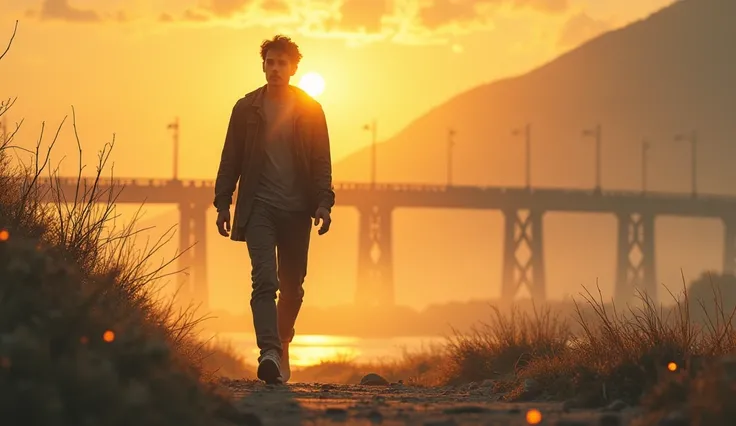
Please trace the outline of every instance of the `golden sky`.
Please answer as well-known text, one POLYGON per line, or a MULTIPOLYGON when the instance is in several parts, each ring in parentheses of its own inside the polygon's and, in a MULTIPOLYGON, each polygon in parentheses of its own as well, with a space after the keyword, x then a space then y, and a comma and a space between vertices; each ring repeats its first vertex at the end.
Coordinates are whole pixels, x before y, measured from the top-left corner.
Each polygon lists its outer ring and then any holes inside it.
POLYGON ((178 115, 181 120, 180 177, 214 178, 227 122, 233 103, 245 93, 264 83, 257 49, 262 40, 280 32, 292 36, 300 45, 304 58, 293 83, 305 72, 319 72, 326 81, 326 90, 319 98, 329 119, 335 161, 370 142, 370 135, 362 129, 363 124, 376 117, 380 140, 390 137, 418 117, 458 93, 484 83, 530 70, 601 32, 644 17, 673 0, 149 0, 0 0, 0 34, 5 41, 11 34, 15 20, 21 21, 11 50, 0 64, 0 97, 19 98, 9 116, 9 124, 25 119, 18 141, 28 146, 36 142, 43 120, 47 125, 46 136, 50 138, 65 115, 69 115, 52 161, 66 156, 62 170, 74 171, 76 154, 71 123, 72 105, 76 111, 78 128, 85 151, 85 161, 92 166, 98 149, 115 134, 116 144, 113 156, 116 176, 171 176, 171 136, 166 126, 178 115))

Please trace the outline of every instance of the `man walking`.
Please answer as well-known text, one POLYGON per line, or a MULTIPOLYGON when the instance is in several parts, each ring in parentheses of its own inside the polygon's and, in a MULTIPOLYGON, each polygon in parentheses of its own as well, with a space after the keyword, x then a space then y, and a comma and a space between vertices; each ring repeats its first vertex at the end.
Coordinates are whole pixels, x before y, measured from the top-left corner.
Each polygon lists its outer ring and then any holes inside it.
POLYGON ((269 384, 285 383, 290 377, 288 347, 294 336, 294 327, 303 299, 312 218, 320 236, 330 230, 331 210, 335 203, 335 195, 333 190, 330 145, 325 115, 321 105, 302 90, 290 85, 302 56, 297 45, 289 37, 277 36, 260 44, 262 67, 267 83, 239 99, 232 110, 216 179, 214 204, 218 213, 216 223, 220 234, 233 240, 246 242, 252 267, 251 307, 257 343, 260 350, 257 377, 269 384), (230 204, 237 183, 238 193, 231 227, 230 204))

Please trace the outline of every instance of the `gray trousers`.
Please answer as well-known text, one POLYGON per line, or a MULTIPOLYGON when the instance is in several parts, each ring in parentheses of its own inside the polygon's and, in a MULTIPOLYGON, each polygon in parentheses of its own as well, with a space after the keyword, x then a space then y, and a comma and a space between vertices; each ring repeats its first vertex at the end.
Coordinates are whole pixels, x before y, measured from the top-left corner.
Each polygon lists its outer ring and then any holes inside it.
POLYGON ((259 200, 255 200, 245 230, 245 238, 252 266, 252 280, 251 307, 257 343, 261 356, 268 350, 275 350, 282 355, 282 342, 291 342, 294 336, 294 327, 303 300, 304 292, 303 285, 307 270, 307 263, 311 226, 311 218, 309 212, 290 212, 278 209, 259 200), (278 305, 275 301, 279 290, 278 305))

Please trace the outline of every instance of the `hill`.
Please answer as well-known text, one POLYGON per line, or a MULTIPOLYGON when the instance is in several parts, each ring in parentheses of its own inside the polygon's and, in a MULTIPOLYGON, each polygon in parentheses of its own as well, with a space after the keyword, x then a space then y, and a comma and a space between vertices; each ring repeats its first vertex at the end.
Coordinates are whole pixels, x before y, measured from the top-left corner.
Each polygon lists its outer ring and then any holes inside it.
MULTIPOLYGON (((455 173, 458 183, 508 185, 523 185, 523 140, 511 137, 511 129, 529 122, 533 125, 532 180, 536 185, 551 186, 592 187, 594 174, 594 143, 581 138, 581 130, 599 123, 603 126, 603 187, 638 189, 640 185, 640 141, 647 137, 654 145, 651 155, 650 182, 656 190, 689 191, 689 148, 672 142, 676 133, 698 129, 702 141, 699 158, 701 189, 711 192, 736 193, 729 181, 736 173, 729 165, 734 153, 732 140, 736 133, 736 125, 730 113, 736 101, 736 53, 733 49, 736 31, 731 19, 736 13, 736 3, 728 0, 689 0, 676 3, 626 27, 606 33, 528 73, 478 87, 454 97, 416 120, 405 129, 378 148, 380 180, 394 181, 444 182, 446 167, 446 134, 448 126, 456 128, 455 173)), ((370 152, 364 149, 336 165, 336 173, 342 179, 360 179, 370 152)))

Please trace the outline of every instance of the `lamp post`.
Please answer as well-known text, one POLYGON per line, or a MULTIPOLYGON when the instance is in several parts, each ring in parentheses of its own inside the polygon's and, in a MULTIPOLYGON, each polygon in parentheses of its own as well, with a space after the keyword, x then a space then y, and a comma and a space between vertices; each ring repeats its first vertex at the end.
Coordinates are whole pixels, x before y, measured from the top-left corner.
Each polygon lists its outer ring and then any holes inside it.
POLYGON ((167 127, 167 129, 173 129, 173 178, 175 181, 178 180, 178 164, 179 142, 179 130, 180 126, 178 117, 176 117, 174 122, 170 123, 167 127))
POLYGON ((363 129, 367 131, 371 131, 372 135, 371 148, 371 186, 375 188, 376 180, 376 152, 377 130, 377 123, 375 119, 374 119, 371 124, 364 125, 363 129))
POLYGON ((647 189, 647 154, 652 145, 646 140, 642 141, 641 153, 642 159, 641 158, 642 164, 642 193, 645 194, 647 189))
POLYGON ((582 134, 584 137, 591 136, 595 138, 596 147, 595 150, 595 161, 596 175, 595 191, 600 193, 601 189, 601 137, 602 139, 601 125, 599 124, 592 129, 587 129, 583 130, 582 134))
POLYGON ((453 148, 455 144, 454 139, 456 132, 454 129, 450 128, 448 131, 447 147, 448 151, 447 160, 447 185, 448 187, 452 185, 452 160, 453 148))
MULTIPOLYGON (((532 124, 528 123, 524 126, 523 130, 525 138, 525 176, 526 188, 530 190, 530 157, 531 135, 531 125, 532 124)), ((517 136, 521 134, 522 130, 520 129, 515 129, 512 131, 512 135, 517 136)))
POLYGON ((697 151, 698 138, 697 131, 693 130, 688 134, 679 134, 674 137, 675 141, 683 141, 690 142, 691 146, 691 185, 692 197, 695 198, 697 193, 696 180, 697 151))

